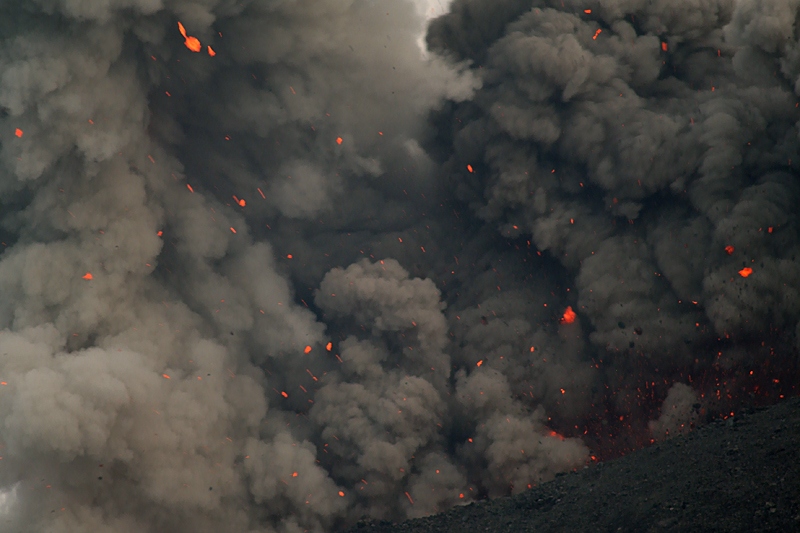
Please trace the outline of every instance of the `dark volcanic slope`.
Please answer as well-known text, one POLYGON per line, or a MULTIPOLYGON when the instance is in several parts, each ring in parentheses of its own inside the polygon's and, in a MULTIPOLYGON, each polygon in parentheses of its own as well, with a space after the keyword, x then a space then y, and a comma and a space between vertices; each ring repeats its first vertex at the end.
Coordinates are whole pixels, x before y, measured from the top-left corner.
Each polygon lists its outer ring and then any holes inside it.
POLYGON ((710 532, 755 531, 800 532, 800 399, 791 399, 771 408, 711 424, 688 435, 655 445, 625 457, 564 476, 520 495, 459 507, 442 514, 397 524, 379 523, 363 524, 349 531, 358 533, 507 532, 587 531, 607 532, 686 531, 710 532))

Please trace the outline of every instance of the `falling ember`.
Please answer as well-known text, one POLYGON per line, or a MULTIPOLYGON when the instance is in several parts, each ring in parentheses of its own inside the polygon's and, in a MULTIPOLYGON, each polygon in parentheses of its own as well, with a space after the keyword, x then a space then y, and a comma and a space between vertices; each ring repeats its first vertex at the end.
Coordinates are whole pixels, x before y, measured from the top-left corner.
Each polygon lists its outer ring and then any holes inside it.
POLYGON ((602 29, 597 29, 592 38, 594 40, 596 40, 598 36, 602 31, 602 29))
POLYGON ((88 280, 92 280, 93 279, 93 275, 89 272, 87 272, 83 277, 82 275, 82 279, 88 280))
POLYGON ((341 145, 343 143, 343 139, 341 137, 337 137, 336 141, 337 143, 337 144, 341 145))
POLYGON ((212 57, 216 56, 216 53, 210 45, 207 48, 208 55, 212 57))
POLYGON ((157 233, 158 238, 159 237, 163 236, 163 231, 159 230, 157 233))
POLYGON ((532 354, 535 350, 535 347, 533 346, 530 347, 530 351, 532 354))
POLYGON ((405 491, 404 493, 408 499, 413 506, 414 502, 412 498, 409 493, 410 492, 405 491))
POLYGON ((592 10, 590 9, 584 9, 584 13, 589 14, 593 13, 592 12, 592 10))
POLYGON ((288 393, 284 391, 282 391, 281 394, 284 398, 288 398, 288 393))
POLYGON ((22 137, 24 133, 22 132, 24 131, 19 128, 16 128, 15 130, 15 134, 18 138, 22 137))
POLYGON ((344 497, 345 495, 344 491, 339 491, 338 494, 340 497, 344 497))
POLYGON ((199 52, 202 47, 200 41, 195 37, 187 35, 187 33, 184 27, 181 22, 178 22, 178 27, 181 34, 185 38, 184 44, 188 49, 194 52, 199 52))
POLYGON ((741 276, 745 278, 749 276, 753 273, 753 269, 749 267, 745 267, 738 272, 740 276, 741 276))
POLYGON ((287 259, 293 259, 293 255, 291 254, 287 254, 287 259))
POLYGON ((468 163, 467 168, 468 172, 473 173, 473 167, 469 164, 468 163))
POLYGON ((729 245, 724 248, 725 251, 728 255, 732 255, 733 254, 735 249, 732 245, 729 245))
POLYGON ((235 229, 236 228, 231 227, 229 228, 231 232, 235 234, 237 233, 235 229))
POLYGON ((662 42, 661 44, 661 48, 663 52, 667 52, 668 50, 668 43, 666 42, 662 42))
POLYGON ((477 366, 479 367, 482 366, 483 362, 483 360, 479 360, 476 365, 477 366))
POLYGON ((326 345, 326 350, 330 352, 332 349, 332 342, 328 342, 326 345))
POLYGON ((568 306, 564 312, 562 317, 559 321, 563 324, 569 324, 574 323, 576 318, 576 314, 570 305, 568 306))
POLYGON ((307 345, 304 350, 304 353, 307 354, 311 352, 312 351, 312 347, 309 345, 307 345))
POLYGON ((164 373, 163 375, 162 373, 162 377, 165 379, 169 379, 168 380, 172 378, 168 375, 164 373))
POLYGON ((190 184, 186 184, 187 187, 190 192, 194 193, 194 191, 191 185, 190 184))
POLYGON ((296 471, 292 473, 292 477, 298 477, 298 471, 297 473, 296 471))

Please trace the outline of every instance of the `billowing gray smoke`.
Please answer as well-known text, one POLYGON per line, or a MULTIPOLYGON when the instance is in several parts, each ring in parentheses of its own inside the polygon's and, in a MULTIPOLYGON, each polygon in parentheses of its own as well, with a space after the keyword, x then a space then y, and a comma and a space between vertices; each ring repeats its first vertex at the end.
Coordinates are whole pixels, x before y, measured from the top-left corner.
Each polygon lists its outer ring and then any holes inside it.
POLYGON ((455 0, 451 13, 431 23, 426 57, 416 45, 424 24, 409 0, 29 0, 0 3, 0 291, 0 482, 3 531, 108 532, 329 531, 368 515, 389 520, 424 515, 479 498, 517 492, 591 460, 678 431, 724 409, 793 368, 799 315, 797 97, 800 69, 796 1, 607 1, 455 0))

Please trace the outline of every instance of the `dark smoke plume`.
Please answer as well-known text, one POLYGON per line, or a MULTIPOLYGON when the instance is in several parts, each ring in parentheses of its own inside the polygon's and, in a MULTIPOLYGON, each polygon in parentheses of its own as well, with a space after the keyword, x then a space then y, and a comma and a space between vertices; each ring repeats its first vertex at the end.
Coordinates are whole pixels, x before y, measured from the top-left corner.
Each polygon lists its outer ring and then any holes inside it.
POLYGON ((797 179, 800 60, 796 24, 798 1, 629 1, 614 2, 459 0, 428 28, 428 55, 417 46, 424 22, 407 0, 32 0, 0 4, 0 440, 3 531, 102 532, 330 531, 353 523, 362 515, 395 520, 428 514, 480 498, 518 492, 560 473, 671 435, 750 402, 770 402, 796 391, 800 288, 797 179))

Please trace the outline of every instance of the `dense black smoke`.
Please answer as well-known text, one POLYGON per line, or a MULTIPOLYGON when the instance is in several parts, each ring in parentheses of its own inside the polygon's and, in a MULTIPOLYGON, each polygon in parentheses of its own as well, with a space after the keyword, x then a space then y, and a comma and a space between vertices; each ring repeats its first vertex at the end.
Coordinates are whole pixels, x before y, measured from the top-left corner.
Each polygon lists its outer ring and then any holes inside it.
POLYGON ((425 515, 474 499, 522 491, 559 473, 681 431, 750 401, 770 401, 793 390, 800 316, 797 184, 800 57, 795 23, 800 3, 720 0, 585 2, 568 1, 456 0, 451 13, 431 22, 426 55, 417 47, 424 20, 406 0, 33 0, 0 4, 0 239, 0 428, 4 531, 106 532, 329 531, 366 516, 393 519, 425 515))

